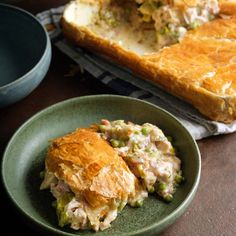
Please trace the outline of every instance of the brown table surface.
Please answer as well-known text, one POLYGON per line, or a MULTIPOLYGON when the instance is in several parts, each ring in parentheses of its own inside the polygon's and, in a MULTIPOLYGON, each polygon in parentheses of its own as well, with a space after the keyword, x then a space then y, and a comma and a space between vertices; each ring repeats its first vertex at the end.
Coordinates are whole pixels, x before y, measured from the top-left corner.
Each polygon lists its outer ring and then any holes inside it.
MULTIPOLYGON (((202 170, 201 181, 196 196, 187 210, 177 221, 160 235, 165 236, 190 236, 210 235, 214 236, 219 235, 225 236, 236 235, 236 137, 236 133, 232 134, 208 138, 197 142, 199 146, 202 156, 202 170)), ((87 73, 82 75, 78 74, 73 77, 68 77, 64 76, 71 70, 72 61, 55 48, 53 46, 53 54, 50 68, 45 78, 38 88, 31 93, 28 97, 17 103, 6 108, 0 109, 0 155, 2 154, 9 140, 18 127, 34 114, 43 109, 53 104, 69 98, 86 95, 109 93, 115 93, 113 91, 97 81, 87 73)), ((2 202, 1 207, 2 217, 4 220, 1 224, 1 230, 7 230, 9 235, 16 232, 30 233, 32 235, 37 235, 37 232, 28 225, 24 223, 11 204, 5 193, 1 182, 1 196, 2 202), (8 222, 12 227, 7 227, 8 222)), ((68 2, 63 0, 43 0, 39 1, 35 0, 25 0, 16 4, 21 7, 33 13, 36 13, 68 2)))

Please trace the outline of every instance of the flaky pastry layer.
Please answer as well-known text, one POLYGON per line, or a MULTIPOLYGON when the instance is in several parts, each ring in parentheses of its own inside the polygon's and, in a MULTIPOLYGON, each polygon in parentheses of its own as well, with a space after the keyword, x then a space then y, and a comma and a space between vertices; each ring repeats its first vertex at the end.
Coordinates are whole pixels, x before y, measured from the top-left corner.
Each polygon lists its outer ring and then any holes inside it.
POLYGON ((123 200, 127 201, 128 198, 135 194, 135 190, 139 187, 139 183, 136 177, 131 172, 126 164, 113 148, 96 132, 90 129, 78 129, 70 134, 53 140, 52 144, 48 151, 46 159, 46 167, 47 171, 53 173, 58 179, 63 180, 77 197, 82 197, 93 207, 98 207, 110 203, 114 200, 123 200))

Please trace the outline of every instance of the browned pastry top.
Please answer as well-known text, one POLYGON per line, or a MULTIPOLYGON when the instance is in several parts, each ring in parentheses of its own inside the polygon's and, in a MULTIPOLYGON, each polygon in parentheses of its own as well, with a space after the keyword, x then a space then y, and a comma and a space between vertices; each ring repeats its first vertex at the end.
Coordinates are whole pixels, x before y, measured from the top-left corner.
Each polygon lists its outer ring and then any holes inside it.
POLYGON ((46 158, 46 166, 49 171, 54 173, 58 178, 64 180, 69 185, 73 192, 79 196, 82 195, 90 205, 95 207, 106 203, 113 199, 119 199, 123 200, 128 198, 129 194, 133 193, 135 184, 137 184, 135 176, 131 173, 126 164, 121 157, 119 157, 116 151, 97 133, 90 129, 78 129, 72 133, 54 140, 53 141, 46 158))

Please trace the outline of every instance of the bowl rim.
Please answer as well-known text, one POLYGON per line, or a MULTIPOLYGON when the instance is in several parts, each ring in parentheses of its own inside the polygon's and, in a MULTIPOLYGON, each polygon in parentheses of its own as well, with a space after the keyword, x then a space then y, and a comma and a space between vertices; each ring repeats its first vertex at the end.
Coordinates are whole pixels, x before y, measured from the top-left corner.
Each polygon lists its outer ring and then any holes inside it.
MULTIPOLYGON (((165 229, 167 225, 172 224, 167 222, 173 222, 180 216, 184 213, 186 209, 189 205, 194 197, 198 187, 200 181, 201 173, 201 154, 197 144, 195 140, 188 130, 184 126, 176 117, 169 112, 162 108, 152 103, 136 98, 121 95, 105 94, 100 94, 98 95, 89 95, 71 98, 54 104, 47 107, 38 112, 30 118, 19 127, 11 138, 6 147, 3 154, 1 162, 1 176, 4 188, 7 194, 11 201, 19 211, 22 214, 34 224, 41 228, 40 230, 44 229, 49 231, 49 232, 64 236, 74 236, 77 234, 66 232, 48 225, 36 219, 29 214, 23 209, 20 206, 13 196, 5 178, 5 169, 6 156, 11 146, 11 144, 21 131, 25 129, 32 122, 40 117, 45 115, 53 109, 58 108, 77 101, 88 100, 92 99, 95 101, 98 99, 120 99, 139 102, 147 105, 159 110, 160 111, 167 114, 172 119, 182 128, 191 141, 191 142, 195 149, 197 155, 196 164, 196 175, 194 181, 190 190, 186 196, 181 202, 171 213, 161 220, 154 223, 148 226, 142 228, 135 231, 129 232, 125 234, 126 236, 143 235, 146 233, 153 231, 159 226, 164 225, 158 233, 165 229)), ((123 233, 119 235, 124 235, 123 233)))
POLYGON ((45 47, 42 55, 36 64, 28 71, 23 75, 12 81, 2 86, 0 86, 0 91, 7 88, 12 86, 15 84, 17 84, 29 76, 33 71, 37 70, 37 69, 45 59, 47 57, 48 51, 49 50, 51 50, 51 43, 47 32, 45 28, 38 19, 34 15, 27 11, 19 7, 13 6, 9 4, 1 3, 0 4, 0 8, 4 7, 5 8, 7 9, 8 8, 15 11, 25 15, 29 17, 36 22, 39 26, 43 30, 45 38, 45 47))

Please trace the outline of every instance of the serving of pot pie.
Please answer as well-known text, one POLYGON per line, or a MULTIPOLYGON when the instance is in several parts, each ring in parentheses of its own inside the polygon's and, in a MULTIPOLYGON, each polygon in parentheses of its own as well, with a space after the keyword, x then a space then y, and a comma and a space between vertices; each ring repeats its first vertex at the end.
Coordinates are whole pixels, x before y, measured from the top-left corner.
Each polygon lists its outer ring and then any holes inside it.
POLYGON ((109 227, 111 222, 116 218, 118 213, 122 210, 127 203, 133 206, 140 206, 147 196, 147 192, 143 186, 129 169, 125 162, 118 154, 98 133, 91 129, 82 128, 64 136, 53 140, 46 157, 45 164, 45 176, 40 188, 45 189, 50 188, 50 190, 56 200, 54 203, 60 226, 70 225, 70 227, 76 230, 81 229, 92 229, 96 231, 105 229, 109 227))
POLYGON ((103 230, 111 226, 111 222, 115 220, 118 215, 127 204, 133 207, 141 207, 145 201, 149 193, 155 193, 162 199, 167 202, 172 201, 175 192, 178 186, 183 180, 180 159, 176 156, 176 152, 170 141, 159 128, 151 124, 147 123, 139 125, 121 120, 112 121, 102 120, 99 124, 95 124, 88 128, 80 128, 64 136, 52 140, 46 154, 44 175, 40 190, 49 189, 55 199, 54 204, 60 227, 68 226, 75 230, 80 230, 91 229, 95 231, 103 230))

